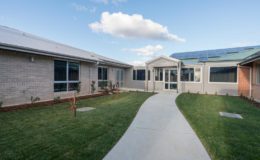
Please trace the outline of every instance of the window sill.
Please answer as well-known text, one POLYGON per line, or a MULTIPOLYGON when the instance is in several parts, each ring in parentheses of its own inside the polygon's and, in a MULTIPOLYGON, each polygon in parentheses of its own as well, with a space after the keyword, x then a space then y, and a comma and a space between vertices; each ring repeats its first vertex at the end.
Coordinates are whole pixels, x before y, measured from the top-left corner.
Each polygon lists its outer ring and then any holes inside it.
POLYGON ((238 85, 238 82, 208 82, 208 84, 225 84, 234 85, 238 85))

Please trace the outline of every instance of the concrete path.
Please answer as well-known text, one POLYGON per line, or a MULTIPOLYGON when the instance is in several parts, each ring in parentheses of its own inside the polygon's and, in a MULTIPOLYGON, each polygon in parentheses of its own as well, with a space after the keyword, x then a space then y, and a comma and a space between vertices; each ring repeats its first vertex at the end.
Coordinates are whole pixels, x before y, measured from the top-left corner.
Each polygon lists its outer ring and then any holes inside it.
POLYGON ((144 103, 141 107, 134 120, 123 136, 119 141, 113 148, 106 156, 103 160, 192 160, 190 159, 199 160, 210 160, 210 158, 200 141, 182 114, 177 107, 175 103, 176 93, 165 92, 167 93, 160 93, 151 97, 147 100, 144 103))

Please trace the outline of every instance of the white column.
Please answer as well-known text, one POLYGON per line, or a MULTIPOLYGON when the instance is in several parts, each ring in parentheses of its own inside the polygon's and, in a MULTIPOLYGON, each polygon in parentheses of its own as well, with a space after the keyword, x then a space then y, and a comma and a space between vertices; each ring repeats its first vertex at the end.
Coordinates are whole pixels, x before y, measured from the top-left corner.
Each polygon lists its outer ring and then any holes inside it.
POLYGON ((178 83, 177 85, 178 85, 177 89, 178 87, 177 92, 181 93, 182 91, 181 87, 182 89, 181 82, 181 62, 182 61, 178 62, 178 66, 177 71, 178 69, 177 73, 177 77, 178 81, 177 79, 178 83))

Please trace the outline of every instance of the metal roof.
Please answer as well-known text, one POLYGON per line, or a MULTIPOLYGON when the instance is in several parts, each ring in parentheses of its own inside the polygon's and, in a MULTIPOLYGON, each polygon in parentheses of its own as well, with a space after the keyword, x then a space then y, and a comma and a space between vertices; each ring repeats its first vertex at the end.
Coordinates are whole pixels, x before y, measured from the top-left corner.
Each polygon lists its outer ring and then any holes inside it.
POLYGON ((197 51, 187 52, 175 53, 171 55, 171 57, 176 58, 182 60, 184 64, 188 64, 191 63, 191 64, 203 62, 211 62, 216 61, 214 62, 221 61, 240 61, 249 56, 259 51, 260 51, 260 46, 250 46, 246 47, 241 47, 233 48, 221 49, 211 50, 197 51))
POLYGON ((259 60, 260 60, 260 51, 256 53, 247 57, 239 64, 244 65, 245 65, 254 61, 259 60))
POLYGON ((0 48, 6 49, 10 49, 15 50, 38 54, 47 55, 56 57, 60 57, 76 59, 78 60, 85 61, 99 62, 104 64, 117 65, 128 67, 132 65, 130 65, 110 58, 105 57, 95 53, 76 48, 63 44, 59 43, 46 39, 27 33, 15 29, 0 25, 0 48))

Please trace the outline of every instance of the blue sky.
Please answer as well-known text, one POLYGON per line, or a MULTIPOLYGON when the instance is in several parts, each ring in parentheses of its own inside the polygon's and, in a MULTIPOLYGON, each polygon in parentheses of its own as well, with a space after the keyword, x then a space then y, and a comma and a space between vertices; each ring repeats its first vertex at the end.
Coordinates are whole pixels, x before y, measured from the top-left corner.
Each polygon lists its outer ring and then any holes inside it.
POLYGON ((158 1, 144 0, 65 0, 61 1, 45 0, 2 0, 0 7, 0 24, 18 29, 79 48, 97 53, 129 63, 140 63, 158 55, 170 55, 171 53, 189 51, 232 47, 252 45, 256 45, 260 44, 260 14, 259 10, 260 0, 219 0, 215 1, 211 0, 162 0, 158 1))

